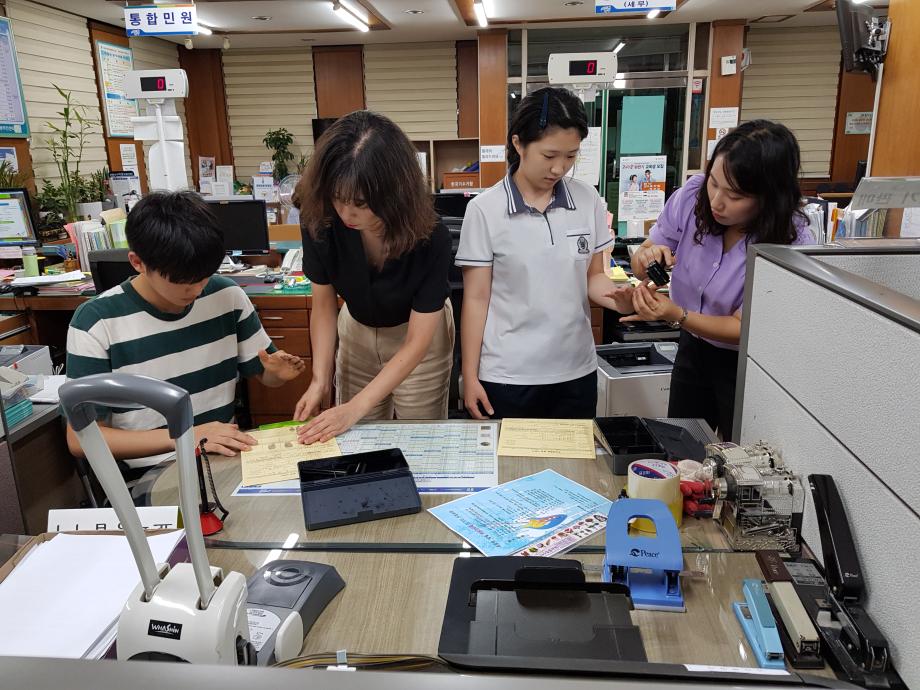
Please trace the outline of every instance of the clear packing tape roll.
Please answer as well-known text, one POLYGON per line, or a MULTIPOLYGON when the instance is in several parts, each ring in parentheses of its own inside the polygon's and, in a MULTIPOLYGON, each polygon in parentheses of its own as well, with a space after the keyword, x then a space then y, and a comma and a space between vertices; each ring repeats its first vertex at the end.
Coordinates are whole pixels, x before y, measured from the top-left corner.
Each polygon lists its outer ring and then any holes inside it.
MULTIPOLYGON (((627 471, 627 493, 630 498, 643 498, 660 500, 666 504, 674 517, 678 528, 682 524, 683 499, 680 489, 680 477, 676 468, 670 463, 663 460, 653 459, 635 461, 630 464, 627 471)), ((643 518, 638 518, 633 525, 639 532, 654 533, 654 524, 643 518)))

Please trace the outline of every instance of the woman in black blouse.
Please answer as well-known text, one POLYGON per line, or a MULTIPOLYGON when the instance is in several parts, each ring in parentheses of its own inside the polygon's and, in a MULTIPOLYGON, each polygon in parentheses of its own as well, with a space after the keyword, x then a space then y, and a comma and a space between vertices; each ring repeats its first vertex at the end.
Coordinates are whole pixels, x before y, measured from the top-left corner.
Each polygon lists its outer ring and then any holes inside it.
POLYGON ((449 300, 448 270, 451 258, 449 232, 439 221, 413 146, 401 129, 386 117, 369 111, 356 111, 338 120, 320 138, 296 191, 300 201, 304 273, 314 284, 310 328, 313 364, 313 380, 295 408, 294 418, 302 421, 317 415, 298 432, 303 443, 326 441, 364 419, 445 419, 455 331, 449 300), (330 392, 335 361, 336 406, 320 413, 320 405, 330 392), (337 308, 337 295, 346 302, 340 312, 337 308))

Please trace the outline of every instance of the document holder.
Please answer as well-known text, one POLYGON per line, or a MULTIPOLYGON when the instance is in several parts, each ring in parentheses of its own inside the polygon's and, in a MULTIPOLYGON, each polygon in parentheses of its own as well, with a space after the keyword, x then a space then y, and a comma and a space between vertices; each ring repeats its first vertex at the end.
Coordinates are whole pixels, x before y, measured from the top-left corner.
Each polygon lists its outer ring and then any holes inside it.
POLYGON ((628 589, 621 585, 586 581, 581 565, 578 561, 538 557, 491 557, 487 558, 459 558, 455 560, 439 645, 438 655, 453 665, 477 669, 568 671, 572 670, 601 672, 628 668, 634 662, 641 666, 647 659, 639 628, 632 624, 629 611, 632 607, 628 589))
POLYGON ((313 530, 415 513, 421 511, 421 502, 414 479, 401 449, 386 449, 332 458, 298 462, 298 469, 306 530, 313 530))

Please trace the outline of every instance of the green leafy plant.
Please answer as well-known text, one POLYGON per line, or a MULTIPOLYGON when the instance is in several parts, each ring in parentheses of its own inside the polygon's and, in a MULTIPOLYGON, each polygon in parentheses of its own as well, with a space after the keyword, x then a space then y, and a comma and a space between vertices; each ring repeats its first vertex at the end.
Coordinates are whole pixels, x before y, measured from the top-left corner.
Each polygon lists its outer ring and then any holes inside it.
POLYGON ((98 202, 105 201, 107 188, 108 167, 92 172, 88 178, 82 178, 76 182, 78 193, 78 203, 98 202))
POLYGON ((50 152, 60 178, 60 190, 66 204, 66 212, 63 216, 71 222, 77 218, 76 204, 80 202, 80 195, 85 185, 80 175, 80 163, 89 136, 95 133, 97 122, 86 116, 86 106, 76 103, 70 91, 65 91, 55 84, 52 85, 64 101, 64 109, 57 114, 61 117, 61 124, 49 121, 45 124, 51 131, 44 148, 50 152))
POLYGON ((309 161, 309 156, 302 153, 296 165, 297 174, 302 174, 309 161))
POLYGON ((263 139, 263 143, 268 149, 272 151, 273 171, 274 180, 279 181, 288 175, 288 162, 294 160, 295 156, 289 149, 293 142, 293 135, 285 128, 281 128, 274 130, 269 130, 263 139))
POLYGON ((35 195, 39 210, 39 225, 37 229, 43 239, 57 239, 61 235, 67 212, 67 201, 60 185, 56 185, 48 180, 44 180, 41 190, 35 195))
POLYGON ((0 188, 23 188, 32 177, 26 173, 21 171, 15 171, 12 164, 9 160, 3 160, 0 164, 0 188))

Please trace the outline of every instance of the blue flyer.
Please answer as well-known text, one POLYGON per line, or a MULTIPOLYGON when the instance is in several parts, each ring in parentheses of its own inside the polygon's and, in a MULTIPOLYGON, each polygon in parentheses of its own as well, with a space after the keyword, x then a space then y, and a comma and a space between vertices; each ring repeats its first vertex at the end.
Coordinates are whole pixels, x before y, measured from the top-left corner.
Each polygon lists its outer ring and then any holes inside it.
POLYGON ((551 470, 543 471, 428 509, 431 514, 486 556, 518 555, 525 556, 549 556, 567 551, 583 540, 604 529, 612 501, 551 470))

